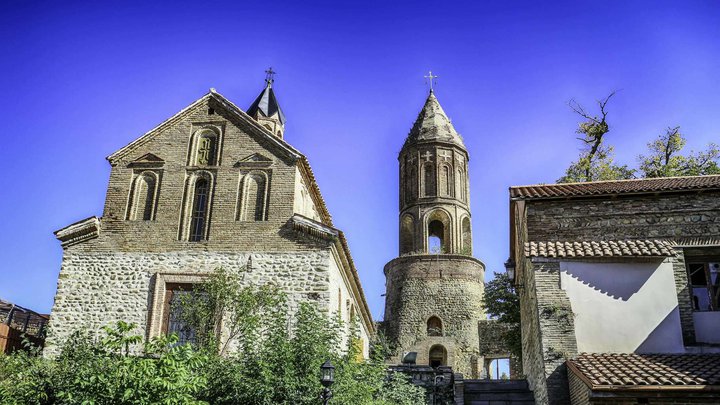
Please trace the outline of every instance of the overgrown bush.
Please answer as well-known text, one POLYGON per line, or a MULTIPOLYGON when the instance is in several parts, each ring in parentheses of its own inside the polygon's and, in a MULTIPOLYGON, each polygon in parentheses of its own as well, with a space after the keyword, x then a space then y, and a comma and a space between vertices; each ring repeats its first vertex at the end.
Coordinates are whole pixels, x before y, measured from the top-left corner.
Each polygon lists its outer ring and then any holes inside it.
POLYGON ((95 342, 82 333, 75 334, 64 346, 59 356, 48 360, 35 353, 20 352, 10 355, 0 355, 0 404, 286 404, 318 404, 322 387, 319 382, 320 365, 328 358, 336 367, 336 381, 332 388, 334 396, 330 403, 340 405, 390 404, 407 405, 424 403, 423 391, 409 383, 403 375, 389 375, 383 362, 385 353, 377 346, 369 359, 361 360, 356 327, 343 339, 343 324, 338 320, 330 320, 313 305, 302 303, 293 315, 283 294, 271 287, 241 287, 238 277, 219 270, 184 303, 183 317, 195 327, 205 328, 197 345, 178 345, 176 336, 157 338, 143 344, 143 338, 133 333, 137 325, 120 322, 104 329, 106 338, 95 342), (213 332, 219 319, 213 316, 222 308, 224 326, 228 328, 231 338, 220 346, 213 332), (144 354, 133 356, 139 350, 144 354))

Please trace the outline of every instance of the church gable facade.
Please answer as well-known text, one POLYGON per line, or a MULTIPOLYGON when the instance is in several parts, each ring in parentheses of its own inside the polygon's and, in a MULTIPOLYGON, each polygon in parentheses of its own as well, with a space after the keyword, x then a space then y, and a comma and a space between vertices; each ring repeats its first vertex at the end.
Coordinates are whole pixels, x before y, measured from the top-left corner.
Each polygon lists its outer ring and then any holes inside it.
MULTIPOLYGON (((365 352, 374 327, 343 233, 334 228, 306 157, 283 140, 284 116, 269 130, 212 89, 204 96, 154 129, 108 157, 111 171, 102 218, 91 217, 55 232, 64 250, 47 347, 48 354, 56 353, 60 344, 76 329, 96 330, 116 319, 137 323, 148 338, 168 332, 170 311, 166 304, 176 288, 198 283, 219 266, 231 271, 245 271, 245 281, 256 284, 275 283, 287 291, 292 308, 305 301, 316 302, 329 316, 338 312, 347 323, 353 316, 358 319, 365 352)), ((274 109, 274 116, 281 114, 269 80, 264 93, 272 103, 261 107, 274 109)))

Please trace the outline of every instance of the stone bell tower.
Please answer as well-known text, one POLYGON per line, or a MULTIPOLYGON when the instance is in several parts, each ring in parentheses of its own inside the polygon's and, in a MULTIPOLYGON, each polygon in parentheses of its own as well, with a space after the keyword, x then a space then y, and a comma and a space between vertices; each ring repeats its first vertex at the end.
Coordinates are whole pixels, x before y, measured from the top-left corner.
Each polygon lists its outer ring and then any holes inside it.
POLYGON ((434 366, 447 365, 469 377, 477 376, 479 351, 478 321, 486 318, 481 306, 484 288, 484 264, 472 256, 472 237, 469 198, 468 164, 469 156, 462 140, 431 91, 399 154, 400 176, 399 256, 385 265, 386 287, 385 315, 383 325, 386 335, 396 348, 394 362, 400 362, 406 352, 417 352, 417 363, 434 366))

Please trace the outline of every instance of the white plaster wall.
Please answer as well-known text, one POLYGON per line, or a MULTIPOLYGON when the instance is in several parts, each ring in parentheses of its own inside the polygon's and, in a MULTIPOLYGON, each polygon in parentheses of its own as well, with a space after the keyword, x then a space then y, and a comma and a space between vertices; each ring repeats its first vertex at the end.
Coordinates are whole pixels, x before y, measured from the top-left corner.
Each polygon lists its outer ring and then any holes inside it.
POLYGON ((720 312, 716 311, 711 312, 694 312, 693 315, 697 342, 702 343, 720 343, 720 312))
POLYGON ((644 352, 684 352, 678 306, 672 265, 668 263, 605 263, 561 262, 561 288, 567 292, 574 315, 575 333, 579 352, 612 352, 621 353, 644 352))

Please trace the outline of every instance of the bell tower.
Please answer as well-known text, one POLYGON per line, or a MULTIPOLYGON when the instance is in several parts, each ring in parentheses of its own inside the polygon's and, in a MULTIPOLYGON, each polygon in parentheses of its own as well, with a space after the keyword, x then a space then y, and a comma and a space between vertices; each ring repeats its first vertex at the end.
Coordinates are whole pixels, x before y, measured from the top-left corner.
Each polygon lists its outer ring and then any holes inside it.
POLYGON ((479 351, 478 321, 485 318, 481 305, 484 287, 484 264, 472 256, 472 237, 468 173, 469 156, 461 137, 456 131, 431 90, 398 156, 400 170, 399 239, 399 256, 386 264, 384 271, 386 278, 386 301, 383 327, 386 335, 396 347, 394 362, 400 362, 406 352, 417 352, 417 363, 434 366, 447 365, 469 377, 477 376, 479 351))

